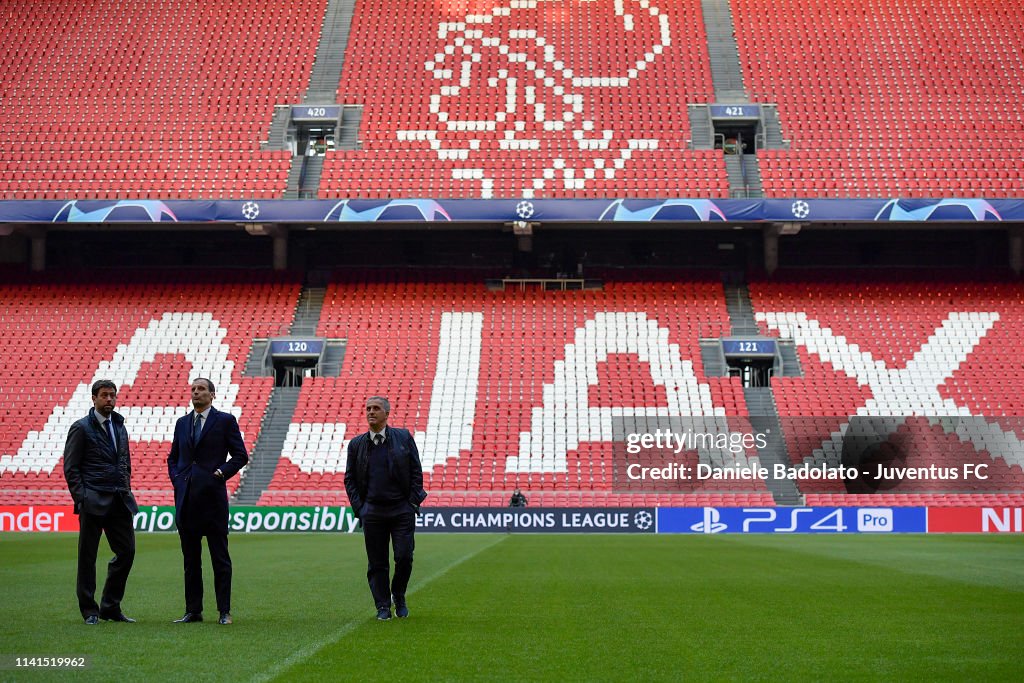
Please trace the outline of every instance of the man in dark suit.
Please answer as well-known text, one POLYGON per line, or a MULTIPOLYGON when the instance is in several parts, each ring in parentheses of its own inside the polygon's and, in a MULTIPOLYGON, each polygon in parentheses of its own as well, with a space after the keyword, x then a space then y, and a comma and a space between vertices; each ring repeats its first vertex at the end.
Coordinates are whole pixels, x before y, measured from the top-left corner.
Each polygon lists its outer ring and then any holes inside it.
POLYGON ((248 463, 248 454, 235 416, 212 407, 216 389, 210 379, 198 378, 192 382, 191 395, 194 410, 177 421, 168 462, 168 470, 175 492, 176 520, 183 555, 186 613, 174 623, 199 622, 203 620, 202 537, 206 536, 214 573, 215 589, 220 624, 230 624, 232 564, 228 550, 228 502, 226 482, 248 463))
POLYGON ((80 525, 76 590, 81 613, 87 625, 96 625, 100 619, 131 623, 135 621, 122 613, 121 604, 136 551, 133 517, 139 509, 130 488, 131 467, 128 436, 122 416, 115 411, 117 388, 111 380, 97 380, 91 387, 93 406, 86 416, 76 421, 69 430, 64 451, 64 473, 80 525), (109 546, 116 556, 110 561, 100 604, 95 602, 96 562, 100 537, 105 530, 109 546))
POLYGON ((378 620, 390 620, 393 599, 396 617, 404 618, 409 616, 406 594, 413 563, 415 520, 420 505, 427 495, 422 486, 422 470, 416 443, 408 430, 387 426, 391 403, 384 397, 372 396, 366 401, 366 416, 370 430, 353 438, 348 445, 345 486, 354 513, 362 522, 368 562, 367 578, 376 607, 378 620), (393 544, 395 560, 394 577, 390 580, 389 542, 393 544))

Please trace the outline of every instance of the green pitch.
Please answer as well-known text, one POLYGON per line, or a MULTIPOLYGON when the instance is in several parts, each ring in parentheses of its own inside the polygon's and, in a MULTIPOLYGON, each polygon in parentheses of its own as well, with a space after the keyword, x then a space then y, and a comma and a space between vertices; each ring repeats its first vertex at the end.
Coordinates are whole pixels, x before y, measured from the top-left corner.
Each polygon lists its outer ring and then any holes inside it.
MULTIPOLYGON (((123 607, 139 624, 82 625, 74 594, 76 535, 1 534, 0 539, 0 653, 8 664, 12 656, 90 656, 90 669, 80 672, 0 669, 2 680, 246 681, 559 680, 798 679, 1021 679, 1024 673, 1024 538, 1017 536, 665 536, 419 535, 408 619, 377 623, 365 580, 365 558, 360 535, 232 535, 235 625, 216 625, 212 580, 207 566, 206 623, 170 624, 183 613, 181 558, 176 535, 138 535, 138 556, 123 607)), ((100 555, 103 562, 110 556, 104 543, 100 555)))

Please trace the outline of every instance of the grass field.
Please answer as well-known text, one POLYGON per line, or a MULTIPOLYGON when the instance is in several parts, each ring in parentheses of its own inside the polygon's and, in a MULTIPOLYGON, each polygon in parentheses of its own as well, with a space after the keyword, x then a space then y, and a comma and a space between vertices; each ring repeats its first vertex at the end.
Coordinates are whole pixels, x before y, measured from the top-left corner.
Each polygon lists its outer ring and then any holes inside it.
MULTIPOLYGON (((1024 538, 1017 536, 671 536, 419 535, 408 619, 377 623, 365 580, 365 557, 359 535, 232 535, 235 625, 169 623, 184 611, 177 535, 138 535, 138 553, 123 607, 139 624, 82 625, 74 596, 76 535, 0 534, 3 599, 0 603, 0 655, 90 655, 91 667, 81 672, 0 669, 2 680, 219 680, 230 681, 443 680, 916 679, 1020 680, 1024 674, 1024 538)), ((211 577, 207 575, 207 617, 216 617, 211 577)))

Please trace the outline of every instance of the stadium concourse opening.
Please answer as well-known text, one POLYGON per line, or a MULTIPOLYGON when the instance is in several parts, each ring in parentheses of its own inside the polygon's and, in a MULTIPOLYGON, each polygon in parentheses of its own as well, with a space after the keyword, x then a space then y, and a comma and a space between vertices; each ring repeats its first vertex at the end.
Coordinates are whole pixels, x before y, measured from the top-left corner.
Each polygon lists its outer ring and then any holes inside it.
POLYGON ((715 149, 721 149, 725 155, 742 155, 754 153, 758 126, 756 121, 745 124, 733 121, 723 122, 716 120, 714 125, 715 141, 715 149))
POLYGON ((317 358, 290 358, 286 360, 275 359, 273 364, 274 370, 275 386, 282 387, 298 387, 302 386, 303 379, 316 376, 318 362, 317 358))
POLYGON ((766 387, 770 385, 770 381, 773 371, 774 359, 735 358, 727 357, 729 377, 739 377, 744 388, 753 387, 766 387))

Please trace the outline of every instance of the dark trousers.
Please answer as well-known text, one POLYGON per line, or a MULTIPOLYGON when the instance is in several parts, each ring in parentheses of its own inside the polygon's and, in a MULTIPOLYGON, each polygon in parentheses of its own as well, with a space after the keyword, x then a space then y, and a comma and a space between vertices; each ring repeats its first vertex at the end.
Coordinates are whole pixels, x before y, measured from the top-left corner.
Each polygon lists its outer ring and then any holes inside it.
MULTIPOLYGON (((200 614, 203 610, 202 539, 205 534, 179 532, 180 541, 183 557, 186 612, 200 614)), ((214 576, 215 591, 218 613, 230 612, 231 604, 232 563, 229 555, 227 534, 212 533, 206 535, 214 576)))
POLYGON ((136 548, 132 512, 119 500, 115 500, 106 515, 79 514, 80 526, 76 591, 82 616, 86 618, 93 615, 114 617, 120 614, 127 580, 134 561, 136 548), (109 561, 106 581, 104 585, 100 606, 95 602, 96 574, 96 563, 100 538, 104 531, 114 557, 109 561))
POLYGON ((415 514, 408 502, 390 507, 376 506, 368 502, 362 514, 364 540, 368 561, 367 579, 377 609, 390 607, 392 594, 398 602, 404 600, 412 569, 414 548, 415 514), (393 544, 395 563, 394 577, 389 581, 390 568, 389 543, 393 544))

